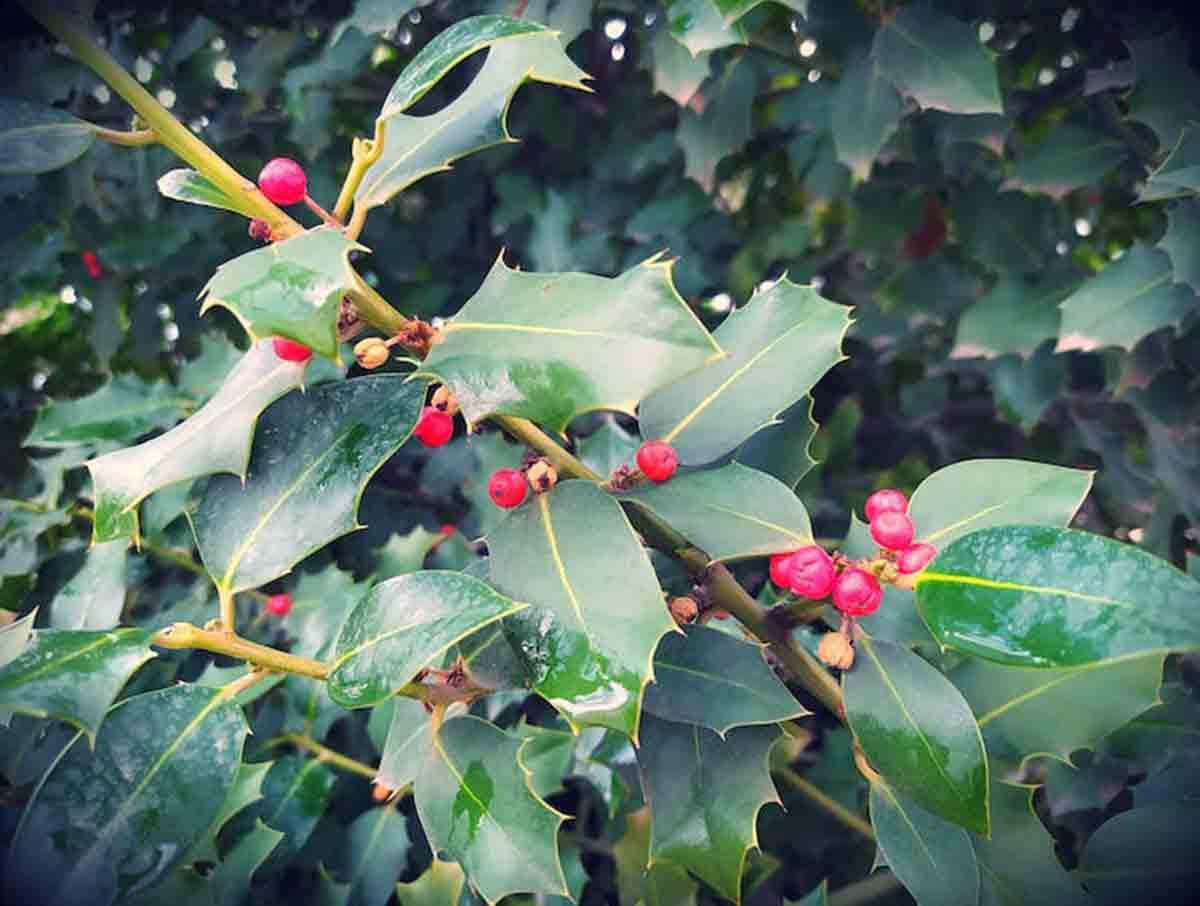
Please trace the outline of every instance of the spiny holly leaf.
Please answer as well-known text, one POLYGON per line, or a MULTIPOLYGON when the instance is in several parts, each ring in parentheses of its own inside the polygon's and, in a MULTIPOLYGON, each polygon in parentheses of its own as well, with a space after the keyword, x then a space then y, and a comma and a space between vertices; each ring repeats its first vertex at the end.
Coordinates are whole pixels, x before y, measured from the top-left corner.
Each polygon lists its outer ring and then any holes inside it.
POLYGON ((33 429, 24 442, 26 446, 51 447, 65 447, 98 442, 128 443, 153 429, 171 427, 192 403, 163 381, 147 383, 134 375, 118 375, 94 393, 75 400, 50 403, 39 409, 33 429))
POLYGON ((1200 129, 1190 128, 1182 132, 1179 139, 1161 165, 1150 174, 1138 200, 1143 202, 1179 198, 1191 198, 1200 192, 1200 129))
MULTIPOLYGON (((733 44, 745 44, 747 40, 745 30, 737 21, 766 0, 670 0, 666 6, 671 35, 690 51, 693 56, 733 44)), ((803 16, 807 16, 808 0, 776 0, 803 16)))
POLYGON ((745 642, 722 631, 701 626, 691 626, 685 635, 669 634, 661 640, 654 659, 655 682, 647 688, 644 710, 662 719, 705 726, 723 736, 734 727, 777 723, 808 714, 764 660, 762 646, 745 642))
POLYGON ((1173 269, 1172 280, 1177 283, 1187 283, 1195 291, 1200 291, 1200 200, 1190 199, 1175 203, 1166 210, 1168 230, 1156 247, 1168 252, 1173 269))
POLYGON ((774 422, 778 413, 805 396, 826 372, 843 359, 840 342, 850 324, 849 308, 826 301, 810 286, 796 285, 784 277, 762 290, 756 290, 748 304, 731 314, 715 332, 715 339, 730 355, 644 399, 638 414, 642 436, 674 444, 684 464, 708 463, 731 451, 759 429, 774 422))
POLYGON ((1165 654, 1154 653, 1101 661, 1078 668, 1059 670, 1036 670, 1003 666, 972 658, 952 673, 951 678, 973 708, 991 758, 1019 762, 1032 755, 1051 754, 1065 760, 1077 749, 1094 747, 1098 741, 1158 703, 1165 654))
POLYGON ((121 628, 104 632, 48 629, 34 632, 21 654, 0 669, 0 711, 66 721, 86 733, 90 741, 94 740, 108 709, 132 674, 155 655, 150 649, 151 633, 143 629, 121 628))
POLYGON ((531 674, 534 688, 562 713, 573 726, 604 725, 636 738, 643 689, 653 676, 652 655, 660 638, 675 627, 665 607, 653 567, 616 500, 588 481, 566 481, 514 511, 489 535, 489 564, 491 583, 514 599, 531 603, 532 607, 506 622, 506 633, 531 674))
POLYGON ((159 191, 163 196, 179 201, 231 211, 249 217, 257 216, 254 208, 240 199, 228 195, 195 170, 184 168, 170 170, 158 179, 157 186, 159 191))
POLYGON ((397 374, 382 374, 326 385, 280 399, 264 413, 255 436, 245 483, 230 475, 213 476, 205 481, 195 513, 190 518, 203 563, 219 589, 226 594, 257 587, 289 571, 293 565, 334 539, 358 528, 356 512, 365 483, 411 434, 424 399, 425 386, 397 374))
POLYGON ((93 479, 95 503, 94 542, 111 541, 131 526, 137 537, 137 505, 151 493, 175 483, 193 480, 217 472, 228 472, 244 479, 251 452, 251 445, 259 415, 265 407, 289 391, 302 385, 305 365, 276 357, 270 338, 256 342, 228 376, 220 390, 195 414, 168 432, 136 446, 109 453, 86 463, 93 479))
POLYGON ((242 763, 238 768, 236 777, 206 835, 196 842, 183 860, 184 865, 198 862, 218 863, 219 859, 217 837, 226 823, 241 811, 262 799, 262 784, 274 762, 261 762, 259 763, 242 763))
POLYGON ((421 372, 451 385, 468 420, 476 423, 494 412, 524 417, 560 432, 576 414, 595 409, 617 409, 630 413, 644 396, 718 357, 722 351, 680 297, 671 280, 671 263, 655 256, 614 279, 579 273, 547 274, 525 273, 508 268, 501 257, 496 261, 480 289, 440 331, 440 339, 426 359, 421 372))
POLYGON ((940 643, 1006 665, 1046 668, 1079 666, 1131 655, 1200 648, 1200 612, 1196 607, 1200 583, 1166 562, 1136 547, 1093 534, 1036 526, 1006 526, 975 531, 945 548, 917 580, 917 602, 924 620, 940 643))
POLYGON ((872 781, 870 792, 870 813, 879 851, 877 862, 884 862, 922 906, 958 906, 979 903, 980 872, 969 834, 964 829, 930 814, 909 797, 882 781, 872 781))
POLYGON ((652 73, 654 91, 669 96, 678 106, 685 106, 708 76, 710 67, 710 56, 706 51, 694 56, 664 28, 655 30, 652 42, 652 73))
POLYGON ((457 863, 440 861, 435 856, 432 863, 417 880, 409 883, 400 883, 396 885, 396 893, 401 906, 459 906, 465 879, 462 869, 457 863))
POLYGON ((1175 146, 1182 130, 1200 119, 1200 79, 1190 63, 1190 50, 1178 35, 1168 32, 1156 38, 1127 42, 1136 68, 1136 82, 1129 103, 1129 118, 1147 125, 1157 135, 1160 152, 1175 146))
POLYGON ((1062 123, 1034 147, 1018 154, 1014 163, 1012 180, 1020 187, 1044 192, 1059 199, 1074 189, 1100 183, 1108 172, 1125 158, 1128 152, 1124 144, 1097 131, 1068 123, 1062 123))
POLYGON ((899 645, 863 636, 858 640, 855 667, 842 677, 847 720, 872 767, 893 787, 913 797, 922 807, 942 818, 982 834, 988 834, 988 770, 982 737, 967 703, 953 685, 934 667, 899 645))
POLYGON ((780 802, 769 772, 769 751, 782 736, 777 726, 747 727, 730 731, 724 738, 703 727, 669 722, 644 714, 643 737, 637 756, 652 816, 650 863, 672 862, 699 877, 727 899, 740 901, 741 882, 747 852, 759 845, 755 825, 759 810, 768 803, 780 802))
POLYGON ((912 98, 923 108, 931 108, 959 114, 1003 113, 994 60, 980 42, 973 27, 924 5, 904 6, 889 17, 877 32, 872 51, 883 71, 903 94, 912 98))
POLYGON ((529 786, 536 795, 544 799, 563 789, 563 779, 570 772, 575 760, 575 749, 576 737, 571 732, 532 725, 522 722, 513 731, 526 742, 522 750, 522 760, 529 777, 529 786))
POLYGON ((744 442, 735 454, 735 461, 773 476, 793 490, 800 481, 817 463, 811 452, 812 442, 819 426, 813 417, 813 402, 811 397, 805 397, 783 414, 779 422, 761 429, 744 442))
POLYGON ((568 893, 558 855, 557 830, 565 817, 532 793, 522 751, 527 744, 484 720, 467 715, 446 720, 436 733, 415 785, 415 802, 421 823, 435 852, 444 852, 461 864, 472 885, 490 905, 511 893, 540 893, 564 896, 568 893))
POLYGON ((420 766, 432 745, 432 726, 430 715, 420 701, 404 697, 396 697, 389 727, 383 749, 376 781, 394 790, 402 789, 412 783, 419 772, 420 766))
POLYGON ((1188 287, 1172 283, 1171 261, 1165 253, 1136 241, 1121 258, 1107 267, 1061 303, 1062 322, 1056 351, 1082 350, 1087 351, 1115 345, 1130 351, 1136 342, 1151 331, 1177 323, 1195 308, 1195 297, 1188 287))
POLYGON ((255 815, 270 827, 287 835, 287 840, 274 851, 270 865, 281 865, 304 846, 318 821, 324 814, 337 778, 331 768, 320 760, 299 755, 286 755, 274 762, 262 784, 263 797, 255 809, 255 815))
POLYGON ((638 906, 695 906, 698 889, 697 882, 683 869, 676 865, 662 861, 650 862, 651 813, 647 805, 625 816, 625 834, 611 847, 616 869, 616 882, 620 903, 638 906))
POLYGON ((118 624, 125 599, 126 577, 127 541, 119 540, 95 545, 88 552, 82 568, 56 595, 50 607, 49 625, 55 629, 86 630, 107 630, 118 624))
POLYGON ((112 709, 90 749, 80 733, 51 767, 25 808, 10 847, 3 884, 9 902, 36 902, 54 906, 108 906, 136 888, 149 886, 176 866, 194 841, 208 830, 236 776, 248 727, 241 709, 212 689, 183 684, 129 698, 112 709))
POLYGON ((222 264, 201 293, 204 299, 201 315, 216 305, 228 309, 241 323, 253 340, 278 335, 298 341, 330 359, 338 359, 337 319, 342 297, 355 285, 356 276, 349 264, 349 252, 366 250, 335 228, 322 226, 245 254, 222 264))
POLYGON ((397 879, 404 873, 411 843, 407 831, 405 814, 389 805, 368 809, 354 821, 341 839, 342 844, 335 865, 339 877, 347 879, 349 886, 345 900, 346 906, 385 906, 394 890, 397 879))
POLYGON ((439 34, 407 66, 389 92, 376 124, 376 137, 382 139, 382 152, 365 174, 355 196, 355 205, 368 208, 380 205, 425 176, 449 169, 452 162, 475 151, 514 140, 506 128, 507 109, 515 92, 527 79, 583 90, 588 76, 567 57, 556 33, 536 23, 492 15, 464 19, 439 34), (489 48, 487 59, 467 90, 438 112, 427 116, 411 116, 404 113, 458 63, 483 48, 489 48))
POLYGON ((9 98, 0 99, 0 174, 40 174, 64 167, 83 155, 90 147, 95 138, 95 128, 61 109, 9 98))
POLYGON ((955 344, 951 354, 952 358, 991 357, 1012 353, 1028 356, 1042 343, 1059 335, 1060 316, 1057 305, 1074 287, 1055 283, 1032 284, 1018 276, 1002 276, 987 294, 964 311, 959 319, 955 344))
POLYGON ((473 631, 528 607, 499 594, 482 581, 457 572, 443 571, 423 571, 394 578, 376 585, 350 614, 339 635, 333 669, 327 681, 331 697, 343 707, 356 708, 378 705, 413 679, 418 671, 473 631))
POLYGON ((861 55, 846 67, 833 99, 832 116, 832 133, 839 161, 849 167, 857 179, 866 179, 877 156, 899 125, 902 112, 902 102, 894 87, 882 72, 877 56, 861 55))
POLYGON ((660 484, 645 483, 621 495, 621 499, 629 500, 662 518, 715 560, 728 560, 759 556, 795 549, 814 543, 807 510, 790 489, 769 475, 736 463, 721 468, 691 472, 660 484))
POLYGON ((675 142, 684 152, 686 176, 696 181, 709 194, 715 189, 717 167, 721 160, 741 148, 753 134, 751 110, 757 87, 757 72, 748 62, 733 60, 720 80, 710 82, 702 97, 694 98, 691 105, 680 110, 675 142))

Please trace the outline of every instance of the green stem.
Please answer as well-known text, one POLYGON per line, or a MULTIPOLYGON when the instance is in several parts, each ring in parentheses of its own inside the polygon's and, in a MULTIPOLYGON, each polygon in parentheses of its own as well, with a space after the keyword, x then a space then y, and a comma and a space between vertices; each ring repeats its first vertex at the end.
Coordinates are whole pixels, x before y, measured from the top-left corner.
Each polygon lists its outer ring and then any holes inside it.
POLYGON ((875 836, 872 824, 827 795, 817 786, 793 770, 782 768, 773 772, 790 786, 832 816, 837 821, 870 841, 875 841, 875 836))
POLYGON ((831 894, 828 899, 829 906, 862 906, 875 900, 893 893, 902 886, 896 877, 889 871, 879 871, 863 880, 844 887, 831 894))
POLYGON ((292 745, 306 750, 316 756, 318 760, 332 765, 344 771, 358 775, 372 781, 377 777, 378 769, 356 760, 327 747, 308 736, 300 734, 284 734, 265 743, 268 748, 278 745, 292 745))
POLYGON ((552 438, 528 420, 511 416, 493 415, 490 420, 515 439, 538 451, 553 466, 560 476, 600 482, 604 479, 568 452, 552 438))
POLYGON ((322 680, 326 679, 331 671, 329 664, 285 652, 253 642, 230 633, 199 628, 183 622, 173 624, 157 633, 151 641, 155 646, 175 650, 196 649, 233 657, 269 670, 298 674, 322 680))
POLYGON ((132 131, 115 130, 97 126, 93 126, 94 132, 98 138, 111 143, 124 146, 141 146, 159 143, 159 135, 152 129, 145 129, 132 131))

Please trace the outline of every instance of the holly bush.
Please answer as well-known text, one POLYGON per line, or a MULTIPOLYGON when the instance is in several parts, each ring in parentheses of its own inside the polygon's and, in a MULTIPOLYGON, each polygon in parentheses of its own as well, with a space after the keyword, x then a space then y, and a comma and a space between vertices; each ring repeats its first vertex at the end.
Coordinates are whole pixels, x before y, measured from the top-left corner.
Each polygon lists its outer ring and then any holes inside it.
POLYGON ((1200 646, 1198 397, 1200 257, 1200 82, 1178 13, 1105 4, 808 0, 521 0, 148 4, 35 3, 3 14, 7 77, 0 102, 3 418, 0 517, 0 803, 4 902, 52 904, 646 904, 1176 902, 1197 882, 1200 710, 1193 650, 1200 646))

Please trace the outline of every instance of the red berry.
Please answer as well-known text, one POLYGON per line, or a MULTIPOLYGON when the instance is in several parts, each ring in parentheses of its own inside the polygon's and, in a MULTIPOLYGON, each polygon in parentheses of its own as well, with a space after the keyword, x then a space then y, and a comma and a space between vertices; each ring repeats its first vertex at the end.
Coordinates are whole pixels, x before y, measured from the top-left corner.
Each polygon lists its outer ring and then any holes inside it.
POLYGON ((288 614, 292 606, 292 599, 289 593, 282 593, 269 596, 266 607, 268 612, 273 615, 282 617, 288 614))
POLYGON ((835 607, 844 614, 851 617, 860 617, 869 615, 878 608, 883 596, 882 588, 875 576, 864 570, 852 567, 843 571, 836 581, 833 588, 833 602, 835 607))
POLYGON ((86 250, 81 255, 82 262, 89 275, 93 279, 98 279, 102 278, 104 273, 97 254, 91 250, 86 250))
POLYGON ((906 513, 908 509, 908 498, 901 492, 894 489, 884 489, 872 493, 866 501, 865 512, 868 522, 874 522, 879 515, 885 512, 893 512, 906 513))
POLYGON ((490 478, 488 484, 488 493, 493 502, 498 506, 505 509, 510 509, 520 505, 524 501, 528 486, 525 477, 521 471, 514 469, 498 469, 490 478))
POLYGON ((286 205, 295 204, 303 200, 307 193, 307 182, 304 169, 293 159, 279 157, 271 160, 264 166, 258 177, 258 185, 265 196, 275 204, 286 205))
POLYGON ((905 513, 890 511, 879 514, 870 524, 870 532, 875 541, 885 548, 892 550, 903 550, 912 544, 915 532, 912 521, 905 513))
POLYGON ((445 537, 450 537, 454 535, 457 530, 456 525, 449 523, 445 523, 440 526, 440 534, 445 537))
POLYGON ((791 558, 791 592, 812 600, 819 600, 828 596, 834 585, 836 573, 831 557, 818 545, 809 545, 794 553, 791 558))
POLYGON ((769 572, 771 580, 777 587, 784 589, 789 588, 791 583, 792 552, 771 555, 769 566, 769 572))
POLYGON ((900 551, 896 561, 898 569, 901 574, 912 574, 920 571, 936 556, 937 550, 934 545, 927 543, 915 543, 900 551))
POLYGON ((414 434, 424 446, 434 448, 439 447, 447 443, 453 434, 454 428, 453 418, 442 411, 430 406, 425 406, 414 429, 414 434))
POLYGON ((274 337, 273 342, 274 353, 282 360, 301 363, 307 361, 312 355, 311 349, 301 343, 282 337, 274 337))
POLYGON ((658 483, 665 482, 675 474, 678 466, 678 454, 670 444, 660 441, 651 441, 643 444, 636 453, 636 463, 646 477, 653 482, 658 483))

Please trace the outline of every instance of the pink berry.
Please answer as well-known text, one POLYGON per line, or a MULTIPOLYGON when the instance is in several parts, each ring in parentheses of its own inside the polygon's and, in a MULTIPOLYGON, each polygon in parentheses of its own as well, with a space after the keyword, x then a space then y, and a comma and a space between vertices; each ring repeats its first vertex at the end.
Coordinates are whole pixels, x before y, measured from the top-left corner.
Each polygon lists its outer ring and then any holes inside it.
POLYGON ((431 406, 425 406, 414 429, 414 434, 424 446, 434 448, 442 446, 449 441, 454 431, 453 418, 446 413, 431 406))
POLYGON ((855 617, 867 616, 876 610, 882 600, 883 591, 875 576, 864 570, 852 567, 843 571, 836 581, 833 588, 833 605, 846 616, 855 617))
POLYGON ((872 493, 866 501, 865 512, 868 522, 874 522, 878 516, 885 512, 893 512, 906 513, 908 508, 908 499, 902 492, 894 489, 884 489, 872 493))
POLYGON ((282 617, 288 614, 292 606, 292 599, 289 593, 282 593, 269 596, 266 607, 268 612, 273 615, 282 617))
POLYGON ((518 506, 524 501, 527 491, 527 482, 521 471, 514 469, 498 469, 490 478, 488 484, 488 493, 493 502, 498 506, 505 509, 510 509, 518 506))
POLYGON ((875 541, 885 548, 892 550, 903 550, 912 544, 915 532, 912 521, 905 513, 892 511, 880 513, 870 524, 870 532, 875 541))
POLYGON ((297 162, 288 158, 278 157, 269 161, 263 168, 258 177, 258 185, 265 196, 275 204, 286 205, 295 204, 303 200, 307 193, 307 182, 304 170, 297 162))
POLYGON ((902 574, 911 574, 919 572, 936 556, 937 550, 934 545, 922 542, 911 545, 900 551, 896 561, 898 570, 902 574))
POLYGON ((675 474, 678 466, 678 455, 676 451, 670 444, 660 441, 651 441, 643 444, 636 453, 636 463, 646 477, 651 481, 657 483, 665 482, 675 474))
POLYGON ((822 548, 816 545, 809 545, 795 552, 791 557, 790 584, 791 592, 812 600, 819 600, 828 596, 834 585, 836 574, 832 559, 822 548))
POLYGON ((304 344, 282 337, 275 337, 273 341, 274 352, 280 359, 299 363, 306 362, 312 355, 311 349, 304 344))
POLYGON ((791 581, 792 551, 771 556, 769 563, 769 573, 772 582, 779 588, 786 589, 790 587, 791 581))

